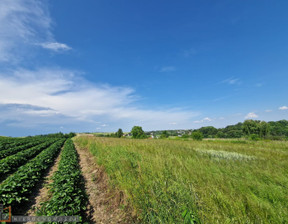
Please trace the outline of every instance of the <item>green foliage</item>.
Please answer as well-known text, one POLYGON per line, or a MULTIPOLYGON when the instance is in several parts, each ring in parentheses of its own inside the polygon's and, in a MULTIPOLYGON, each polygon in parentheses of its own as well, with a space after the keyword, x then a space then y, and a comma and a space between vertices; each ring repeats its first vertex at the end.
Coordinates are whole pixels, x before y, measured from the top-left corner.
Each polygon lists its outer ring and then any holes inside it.
POLYGON ((147 138, 147 137, 142 129, 142 127, 138 126, 134 126, 131 131, 132 137, 132 138, 136 139, 140 139, 147 138))
POLYGON ((166 130, 162 132, 160 138, 165 139, 163 138, 168 138, 169 136, 168 132, 166 130))
POLYGON ((189 135, 185 133, 186 134, 183 134, 181 138, 182 138, 186 139, 190 137, 189 135))
POLYGON ((259 133, 259 128, 258 123, 260 122, 253 120, 245 120, 243 124, 243 130, 244 134, 248 135, 249 137, 249 135, 254 134, 258 135, 259 133))
POLYGON ((1 183, 0 188, 0 193, 1 197, 0 199, 0 203, 7 207, 7 206, 11 206, 16 208, 20 206, 24 202, 28 200, 32 193, 34 188, 38 182, 42 180, 43 175, 47 168, 53 164, 54 160, 61 148, 65 140, 66 139, 61 139, 44 150, 38 155, 27 163, 19 168, 15 173, 11 175, 5 180, 1 183))
POLYGON ((120 127, 116 133, 115 132, 116 137, 121 138, 123 136, 123 132, 121 128, 120 127))
POLYGON ((44 142, 47 139, 43 138, 41 140, 37 138, 38 139, 33 139, 27 143, 25 144, 19 145, 15 147, 12 147, 8 149, 0 151, 0 159, 2 159, 6 157, 14 154, 21 151, 32 147, 44 142))
POLYGON ((43 143, 42 143, 38 145, 19 152, 13 155, 9 156, 4 159, 0 160, 0 180, 2 180, 6 178, 7 174, 12 173, 10 172, 14 171, 20 166, 24 164, 30 159, 37 155, 43 150, 45 149, 53 143, 60 139, 58 139, 52 138, 54 139, 49 139, 43 143))
POLYGON ((199 131, 194 131, 196 132, 192 132, 191 136, 193 140, 201 141, 203 138, 203 134, 199 131))
POLYGON ((245 120, 243 124, 243 130, 244 134, 245 134, 250 137, 248 138, 254 138, 252 139, 256 140, 256 136, 258 136, 258 138, 264 138, 267 136, 268 136, 270 128, 269 124, 264 121, 246 120, 245 120))
POLYGON ((279 136, 284 137, 284 136, 288 137, 288 121, 286 120, 279 120, 281 121, 273 122, 268 122, 270 127, 270 135, 273 136, 279 136))
POLYGON ((249 136, 249 140, 256 141, 260 140, 260 139, 259 135, 255 134, 250 134, 249 136))
POLYGON ((218 138, 225 138, 226 136, 226 134, 222 131, 218 131, 215 137, 218 138))
MULTIPOLYGON (((31 141, 31 139, 29 138, 19 138, 1 137, 0 140, 0 151, 9 149, 14 148, 18 146, 24 145, 30 143, 31 141)), ((38 138, 34 138, 34 140, 36 139, 38 138)))
POLYGON ((218 131, 215 127, 211 126, 206 126, 208 127, 202 127, 196 131, 203 133, 202 134, 204 138, 210 138, 208 137, 212 138, 215 137, 218 131))
POLYGON ((81 172, 79 164, 78 155, 74 145, 71 139, 68 139, 65 143, 62 151, 61 158, 58 169, 52 178, 53 182, 50 190, 53 196, 47 201, 42 204, 40 211, 37 215, 56 216, 80 216, 80 220, 83 214, 86 207, 87 202, 87 198, 84 191, 85 187, 84 181, 81 172))
MULTIPOLYGON (((241 138, 247 136, 249 137, 250 134, 257 134, 262 139, 280 140, 284 140, 288 135, 288 120, 282 120, 274 122, 256 121, 252 120, 248 120, 243 123, 240 122, 234 125, 230 125, 225 127, 226 128, 221 128, 217 129, 211 126, 199 128, 192 131, 200 131, 203 135, 204 138, 241 138)), ((183 138, 188 138, 188 134, 192 130, 167 130, 168 136, 176 136, 181 135, 185 137, 183 138)), ((152 131, 156 136, 160 136, 163 131, 152 131)))
POLYGON ((267 122, 263 121, 262 120, 259 124, 258 122, 259 130, 259 136, 260 138, 264 138, 267 137, 270 131, 270 126, 267 122))

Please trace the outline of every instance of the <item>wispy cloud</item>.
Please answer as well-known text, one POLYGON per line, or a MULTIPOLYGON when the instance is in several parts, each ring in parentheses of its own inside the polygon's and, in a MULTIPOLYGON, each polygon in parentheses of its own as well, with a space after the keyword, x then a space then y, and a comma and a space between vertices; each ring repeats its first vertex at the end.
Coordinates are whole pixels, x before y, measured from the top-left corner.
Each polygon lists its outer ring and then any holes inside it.
POLYGON ((72 48, 65 44, 56 42, 47 42, 49 43, 44 43, 38 44, 44 48, 58 52, 59 51, 64 51, 71 50, 72 48))
POLYGON ((258 118, 258 115, 256 113, 252 112, 248 113, 245 117, 245 119, 249 119, 258 118))
POLYGON ((58 51, 61 49, 71 49, 66 44, 58 43, 55 39, 52 33, 52 23, 47 6, 42 1, 34 0, 0 0, 0 7, 0 62, 13 63, 20 61, 29 55, 35 46, 41 46, 54 51, 58 51))
POLYGON ((283 106, 279 107, 279 110, 288 110, 288 107, 286 106, 283 106))
MULTIPOLYGON (((90 83, 74 71, 57 69, 26 70, 22 69, 9 74, 4 74, 0 75, 0 103, 2 107, 7 109, 10 105, 14 105, 14 116, 12 117, 7 113, 5 120, 13 119, 24 116, 26 120, 21 119, 21 122, 40 124, 44 122, 51 123, 55 118, 58 122, 60 117, 67 119, 72 123, 78 121, 94 123, 96 127, 104 128, 120 122, 126 123, 126 126, 140 124, 148 128, 155 128, 168 127, 171 120, 176 124, 183 125, 188 123, 192 124, 192 118, 199 114, 192 111, 187 111, 183 109, 175 108, 159 110, 138 108, 135 104, 138 98, 132 88, 114 87, 107 85, 101 85, 90 83)), ((208 121, 208 117, 202 120, 208 121)))
POLYGON ((161 68, 160 71, 161 72, 171 72, 176 71, 176 67, 172 66, 165 66, 161 68))
POLYGON ((220 82, 220 83, 224 84, 235 85, 237 84, 238 85, 242 84, 241 83, 240 79, 232 77, 227 79, 226 79, 220 82))

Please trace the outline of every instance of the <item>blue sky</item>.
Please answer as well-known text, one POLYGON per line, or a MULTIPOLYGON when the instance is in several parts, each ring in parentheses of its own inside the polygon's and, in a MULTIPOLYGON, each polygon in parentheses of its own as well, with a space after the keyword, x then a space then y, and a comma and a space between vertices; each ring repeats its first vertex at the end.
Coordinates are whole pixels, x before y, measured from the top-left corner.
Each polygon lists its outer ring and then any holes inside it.
POLYGON ((182 129, 190 129, 208 126, 222 127, 249 119, 270 120, 288 119, 288 53, 288 22, 288 1, 187 1, 160 1, 60 0, 41 1, 33 0, 0 0, 0 135, 21 136, 55 132, 116 131, 119 127, 128 132, 135 125, 140 125, 145 130, 182 129))

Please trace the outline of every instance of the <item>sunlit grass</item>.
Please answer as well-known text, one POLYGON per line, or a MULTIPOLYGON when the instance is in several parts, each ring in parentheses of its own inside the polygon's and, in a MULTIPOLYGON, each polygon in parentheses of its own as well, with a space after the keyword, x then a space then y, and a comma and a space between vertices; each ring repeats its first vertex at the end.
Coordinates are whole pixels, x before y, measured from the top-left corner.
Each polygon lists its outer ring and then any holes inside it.
POLYGON ((160 140, 141 140, 83 137, 79 137, 74 140, 81 147, 89 148, 96 159, 97 163, 103 166, 110 178, 111 186, 123 191, 126 195, 143 223, 182 223, 186 215, 186 222, 193 220, 205 223, 288 223, 288 173, 288 142, 241 142, 235 143, 227 141, 204 141, 200 142, 194 141, 160 140))

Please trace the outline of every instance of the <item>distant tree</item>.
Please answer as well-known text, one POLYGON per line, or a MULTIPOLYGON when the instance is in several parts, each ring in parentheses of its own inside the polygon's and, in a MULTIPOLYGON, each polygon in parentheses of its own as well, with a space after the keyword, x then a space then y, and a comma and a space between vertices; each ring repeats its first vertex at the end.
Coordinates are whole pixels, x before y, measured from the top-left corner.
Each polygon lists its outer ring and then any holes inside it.
POLYGON ((133 138, 138 139, 142 139, 147 137, 144 132, 142 128, 143 127, 138 126, 134 126, 131 131, 132 137, 133 138))
POLYGON ((123 132, 121 128, 120 127, 116 133, 115 132, 116 137, 121 138, 123 136, 123 132))
POLYGON ((259 135, 259 124, 258 126, 259 121, 251 120, 245 120, 243 124, 243 129, 244 135, 245 133, 248 137, 249 136, 253 134, 259 135))
POLYGON ((106 135, 108 136, 106 137, 117 137, 117 134, 116 136, 117 133, 111 133, 106 135))
POLYGON ((231 130, 227 132, 226 135, 227 138, 241 138, 243 134, 243 131, 239 130, 231 130))
POLYGON ((260 138, 264 138, 268 136, 270 129, 270 127, 268 123, 264 121, 262 121, 258 124, 259 128, 259 134, 260 138))
POLYGON ((211 126, 206 126, 208 127, 202 127, 199 129, 197 130, 203 134, 203 137, 208 138, 212 138, 216 135, 218 131, 215 127, 211 126))
POLYGON ((71 138, 77 135, 73 132, 69 132, 71 133, 64 135, 68 138, 71 138))
POLYGON ((278 136, 279 138, 279 136, 283 137, 284 136, 288 137, 288 121, 286 120, 282 120, 278 121, 274 122, 275 121, 268 122, 268 123, 270 127, 270 135, 274 137, 274 136, 278 136))
POLYGON ((201 132, 197 131, 194 132, 193 131, 191 135, 192 139, 199 141, 201 141, 203 138, 203 134, 201 132))
POLYGON ((243 131, 246 135, 251 137, 251 134, 254 141, 256 137, 254 136, 258 136, 258 138, 263 138, 267 137, 270 131, 270 127, 269 123, 265 122, 266 121, 245 120, 243 124, 243 131))
POLYGON ((226 134, 222 131, 218 131, 218 133, 216 135, 217 138, 225 138, 226 136, 226 134))
POLYGON ((184 133, 184 135, 183 133, 181 137, 184 138, 189 138, 189 135, 186 133, 184 133))
POLYGON ((162 132, 160 138, 168 138, 169 136, 168 132, 166 130, 162 132))

